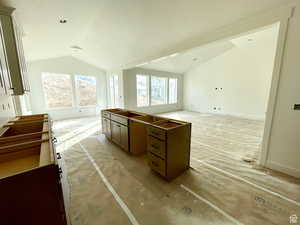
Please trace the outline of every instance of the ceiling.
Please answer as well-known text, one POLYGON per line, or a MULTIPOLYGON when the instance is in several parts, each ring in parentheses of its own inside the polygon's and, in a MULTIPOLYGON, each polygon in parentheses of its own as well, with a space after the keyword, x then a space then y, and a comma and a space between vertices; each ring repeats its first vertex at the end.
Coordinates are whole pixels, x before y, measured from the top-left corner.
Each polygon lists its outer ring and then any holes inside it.
MULTIPOLYGON (((177 73, 185 73, 196 66, 216 57, 234 48, 241 48, 253 45, 264 45, 269 42, 274 43, 272 40, 277 38, 279 24, 276 24, 245 34, 230 40, 219 41, 202 46, 197 47, 182 53, 178 53, 147 62, 141 65, 136 66, 148 69, 158 70, 177 73)), ((252 48, 247 48, 248 50, 252 48)), ((256 50, 257 48, 253 49, 256 50)))
POLYGON ((152 0, 148 1, 138 0, 91 0, 87 1, 79 0, 1 0, 2 4, 16 8, 16 16, 24 31, 24 45, 26 57, 28 61, 71 55, 101 68, 108 69, 118 68, 154 55, 158 55, 166 49, 171 49, 191 38, 196 37, 259 12, 283 3, 288 0, 228 0, 224 1, 216 0, 152 0), (69 47, 76 45, 82 48, 82 50, 74 50, 69 47), (68 23, 62 24, 58 23, 60 19, 66 19, 68 23))

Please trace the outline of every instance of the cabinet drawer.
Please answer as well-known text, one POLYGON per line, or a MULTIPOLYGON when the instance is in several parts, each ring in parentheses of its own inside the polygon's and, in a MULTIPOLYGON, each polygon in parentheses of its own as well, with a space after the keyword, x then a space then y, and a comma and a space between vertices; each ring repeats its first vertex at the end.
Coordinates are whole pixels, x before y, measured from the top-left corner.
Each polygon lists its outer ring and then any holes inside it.
POLYGON ((151 136, 148 136, 148 150, 154 154, 155 154, 165 159, 166 154, 165 143, 165 142, 151 136))
POLYGON ((109 112, 103 111, 102 114, 103 117, 110 119, 110 115, 111 115, 109 112))
POLYGON ((150 135, 158 138, 162 140, 165 140, 165 136, 166 134, 164 130, 151 126, 149 126, 148 129, 148 135, 150 135))
POLYGON ((166 176, 166 171, 165 160, 161 159, 158 157, 149 152, 148 155, 148 161, 149 165, 151 168, 152 169, 157 172, 163 176, 166 176))
POLYGON ((126 126, 128 126, 128 119, 127 118, 123 118, 123 117, 117 115, 111 114, 111 120, 115 121, 116 122, 120 123, 126 126))

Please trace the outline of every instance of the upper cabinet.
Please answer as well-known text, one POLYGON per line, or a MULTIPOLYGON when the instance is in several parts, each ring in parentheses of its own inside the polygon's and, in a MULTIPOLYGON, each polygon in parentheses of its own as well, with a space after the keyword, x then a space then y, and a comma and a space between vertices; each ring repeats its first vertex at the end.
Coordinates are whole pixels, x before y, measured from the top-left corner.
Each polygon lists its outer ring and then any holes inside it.
POLYGON ((13 18, 12 14, 15 9, 9 8, 5 8, 1 7, 0 10, 0 43, 0 77, 0 95, 5 94, 22 95, 26 92, 30 91, 29 83, 27 77, 26 61, 25 60, 23 48, 21 31, 16 23, 13 18))

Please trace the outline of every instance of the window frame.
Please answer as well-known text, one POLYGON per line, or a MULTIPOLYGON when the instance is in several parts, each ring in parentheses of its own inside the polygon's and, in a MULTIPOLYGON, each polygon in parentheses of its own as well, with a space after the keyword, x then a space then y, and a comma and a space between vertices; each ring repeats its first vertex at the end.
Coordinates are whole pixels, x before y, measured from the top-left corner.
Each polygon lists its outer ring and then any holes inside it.
POLYGON ((73 76, 71 74, 61 73, 60 73, 42 72, 41 80, 43 93, 44 103, 45 101, 45 107, 47 111, 64 110, 66 110, 74 108, 76 105, 74 93, 74 85, 73 87, 74 80, 73 76), (66 75, 70 77, 71 87, 71 93, 72 101, 71 103, 72 105, 68 107, 49 107, 49 106, 45 90, 44 89, 44 82, 43 78, 44 74, 61 75, 66 75))
POLYGON ((73 107, 78 108, 93 108, 98 106, 98 102, 97 89, 97 77, 93 76, 77 74, 74 74, 73 77, 74 87, 73 87, 75 90, 75 106, 73 107), (91 77, 95 79, 96 83, 96 101, 95 105, 91 105, 83 106, 80 105, 80 94, 78 89, 76 77, 78 76, 87 77, 91 77))
POLYGON ((157 106, 168 105, 168 97, 169 99, 168 92, 169 88, 168 83, 169 82, 168 79, 170 78, 166 77, 160 76, 151 75, 150 82, 150 97, 149 95, 150 100, 150 104, 148 105, 153 106, 157 106), (165 79, 165 98, 163 103, 161 104, 152 104, 152 79, 154 78, 165 79))
POLYGON ((48 72, 42 72, 41 77, 41 85, 43 94, 44 102, 45 107, 46 111, 57 111, 62 110, 79 109, 92 108, 96 108, 99 106, 98 99, 98 91, 97 82, 98 84, 97 76, 90 75, 86 75, 66 73, 48 72), (64 75, 66 75, 70 77, 71 86, 72 102, 72 106, 68 107, 57 107, 53 108, 49 107, 45 90, 44 89, 43 78, 43 74, 64 75), (90 77, 95 78, 96 82, 96 105, 82 106, 79 105, 80 101, 79 93, 77 89, 76 75, 77 76, 90 77))
POLYGON ((135 82, 136 86, 136 107, 140 108, 147 107, 154 107, 168 105, 177 105, 178 103, 178 84, 179 78, 174 76, 166 76, 152 75, 140 74, 136 74, 136 78, 135 82), (166 102, 162 104, 151 104, 152 98, 152 77, 162 78, 166 79, 166 102), (148 103, 148 104, 144 106, 139 106, 138 104, 137 85, 137 76, 144 76, 148 77, 147 84, 148 103), (176 102, 172 103, 170 103, 170 79, 172 79, 176 80, 176 102))
POLYGON ((151 92, 150 88, 151 82, 151 76, 144 74, 136 74, 136 106, 139 108, 152 106, 150 105, 151 97, 151 92), (147 97, 147 104, 145 105, 139 105, 138 102, 138 94, 137 81, 137 77, 139 76, 146 77, 146 85, 147 91, 146 89, 147 97))
POLYGON ((178 78, 173 77, 169 77, 168 80, 168 103, 169 105, 173 105, 178 104, 178 78), (176 102, 174 102, 170 103, 170 80, 172 80, 172 79, 176 81, 176 90, 175 88, 176 92, 176 102))
POLYGON ((108 84, 109 92, 109 96, 110 106, 113 108, 119 107, 120 103, 119 84, 119 76, 115 74, 109 76, 108 84), (111 81, 112 83, 112 88, 111 85, 111 81), (117 91, 117 96, 116 93, 116 89, 117 91), (116 84, 117 82, 117 86, 116 88, 116 84), (118 79, 115 79, 116 78, 118 79))

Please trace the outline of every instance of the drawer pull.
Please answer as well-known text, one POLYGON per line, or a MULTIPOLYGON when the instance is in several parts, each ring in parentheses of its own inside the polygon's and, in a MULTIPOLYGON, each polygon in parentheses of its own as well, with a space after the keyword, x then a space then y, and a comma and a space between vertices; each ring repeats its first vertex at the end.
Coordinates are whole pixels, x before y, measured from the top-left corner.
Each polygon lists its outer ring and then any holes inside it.
POLYGON ((155 149, 159 149, 159 147, 155 145, 152 144, 151 146, 155 149))
POLYGON ((160 167, 158 166, 160 165, 155 162, 151 161, 152 165, 156 167, 160 167))
POLYGON ((57 139, 58 138, 54 137, 53 136, 52 141, 54 144, 57 143, 57 139))
POLYGON ((63 172, 62 168, 59 167, 58 170, 59 177, 62 178, 62 174, 63 172))
POLYGON ((61 159, 61 154, 59 153, 57 153, 57 159, 61 159))

